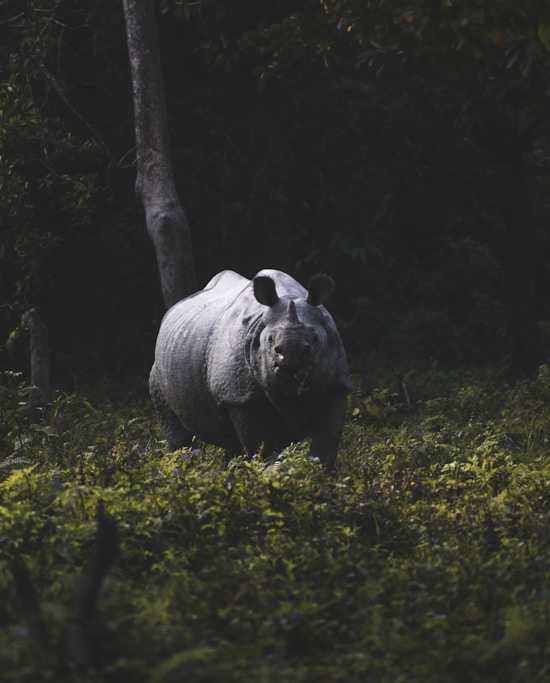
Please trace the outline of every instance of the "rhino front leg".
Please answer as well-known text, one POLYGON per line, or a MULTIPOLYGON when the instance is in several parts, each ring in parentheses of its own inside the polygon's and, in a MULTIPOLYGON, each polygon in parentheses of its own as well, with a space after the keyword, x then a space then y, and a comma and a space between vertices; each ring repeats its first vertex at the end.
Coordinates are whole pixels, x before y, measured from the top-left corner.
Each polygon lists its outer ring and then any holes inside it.
POLYGON ((321 404, 315 416, 313 423, 310 455, 318 458, 327 471, 333 471, 336 462, 337 454, 346 415, 347 403, 347 397, 345 393, 338 393, 327 396, 321 404))
POLYGON ((276 450, 276 444, 271 441, 270 436, 270 430, 266 427, 265 408, 258 405, 247 405, 243 406, 227 406, 227 411, 243 449, 251 456, 262 450, 264 456, 269 455, 276 450))
POLYGON ((150 376, 149 385, 151 397, 159 418, 162 433, 164 438, 167 442, 167 450, 171 452, 191 444, 193 434, 188 431, 182 424, 176 415, 169 407, 155 378, 153 369, 150 376))

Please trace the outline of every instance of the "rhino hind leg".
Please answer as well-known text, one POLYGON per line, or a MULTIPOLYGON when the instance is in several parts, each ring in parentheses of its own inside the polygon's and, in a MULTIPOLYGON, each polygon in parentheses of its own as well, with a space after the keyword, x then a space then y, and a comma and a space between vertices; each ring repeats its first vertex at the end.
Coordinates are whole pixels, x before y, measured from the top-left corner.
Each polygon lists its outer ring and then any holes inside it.
POLYGON ((193 435, 181 423, 173 412, 169 410, 159 414, 160 423, 162 432, 167 444, 167 448, 168 452, 172 452, 176 450, 190 445, 192 441, 193 435))
POLYGON ((193 434, 186 429, 173 411, 169 407, 161 391, 154 378, 153 372, 151 373, 150 382, 150 395, 158 415, 163 436, 167 443, 167 450, 171 452, 191 444, 193 434))

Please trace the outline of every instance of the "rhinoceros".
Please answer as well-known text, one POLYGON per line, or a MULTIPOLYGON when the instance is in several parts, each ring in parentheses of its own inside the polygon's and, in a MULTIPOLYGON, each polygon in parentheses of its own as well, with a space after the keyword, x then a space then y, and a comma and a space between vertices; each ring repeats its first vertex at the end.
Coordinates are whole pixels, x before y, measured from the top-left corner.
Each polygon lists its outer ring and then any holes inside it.
POLYGON ((167 311, 160 326, 150 378, 150 393, 158 414, 168 450, 172 451, 190 444, 193 435, 205 442, 223 447, 228 457, 241 452, 269 454, 311 436, 310 454, 317 457, 329 471, 334 466, 346 412, 347 395, 351 388, 346 354, 334 320, 323 305, 332 290, 332 280, 324 275, 314 276, 307 290, 288 274, 277 270, 264 269, 251 280, 229 270, 219 273, 201 290, 177 303, 167 311))

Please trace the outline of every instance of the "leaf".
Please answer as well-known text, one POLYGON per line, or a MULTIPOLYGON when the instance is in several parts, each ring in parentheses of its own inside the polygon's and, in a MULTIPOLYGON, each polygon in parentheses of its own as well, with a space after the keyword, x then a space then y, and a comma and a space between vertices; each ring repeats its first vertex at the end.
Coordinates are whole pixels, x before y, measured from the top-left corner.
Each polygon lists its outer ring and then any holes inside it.
POLYGON ((48 437, 58 437, 59 435, 57 430, 51 425, 47 425, 33 424, 30 428, 35 432, 42 434, 48 437))
POLYGON ((368 413, 374 417, 378 419, 381 417, 381 412, 379 406, 375 402, 372 396, 369 396, 365 401, 365 406, 368 413))

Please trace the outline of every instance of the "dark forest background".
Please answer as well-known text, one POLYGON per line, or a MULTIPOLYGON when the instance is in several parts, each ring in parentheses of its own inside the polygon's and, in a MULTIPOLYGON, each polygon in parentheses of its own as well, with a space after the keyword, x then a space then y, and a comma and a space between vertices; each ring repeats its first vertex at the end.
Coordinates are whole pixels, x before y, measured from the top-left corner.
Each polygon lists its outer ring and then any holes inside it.
MULTIPOLYGON (((337 287, 329 308, 336 318, 354 368, 382 365, 405 369, 432 361, 452 366, 491 364, 509 368, 516 376, 531 375, 548 354, 550 339, 550 144, 550 6, 544 1, 413 0, 409 2, 356 0, 249 0, 188 2, 165 0, 156 3, 174 164, 180 198, 191 227, 199 286, 226 267, 250 277, 263 267, 283 268, 305 283, 317 271, 332 274, 337 287)), ((100 380, 146 380, 163 307, 153 247, 147 235, 142 208, 135 197, 134 134, 131 86, 122 6, 111 0, 6 0, 0 4, 0 367, 27 370, 28 342, 21 320, 25 311, 34 310, 49 328, 53 386, 72 389, 100 380)))

